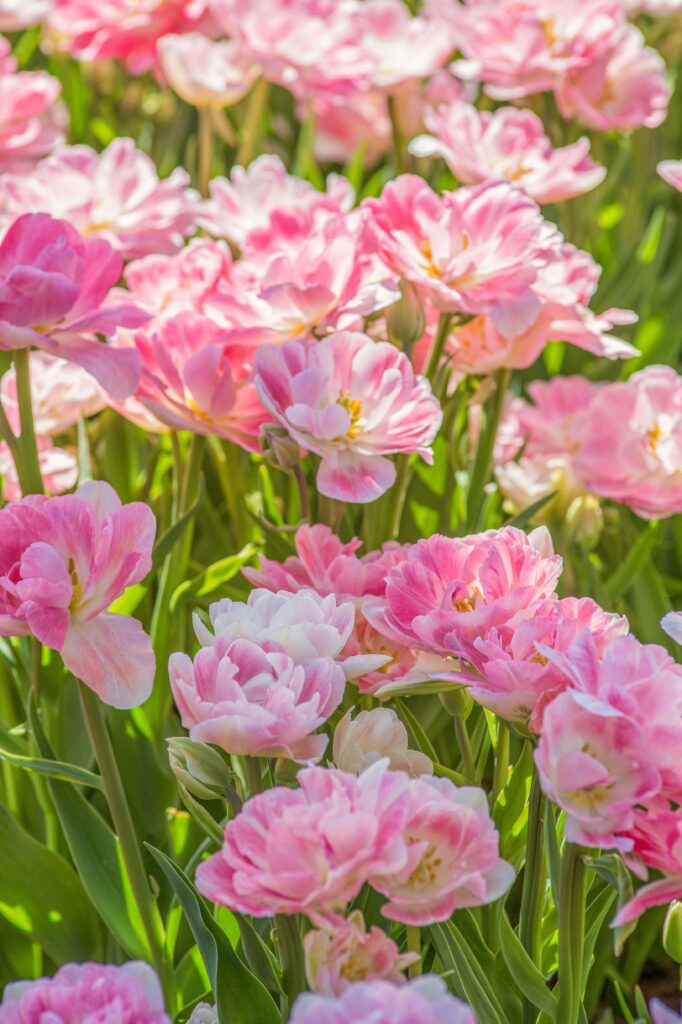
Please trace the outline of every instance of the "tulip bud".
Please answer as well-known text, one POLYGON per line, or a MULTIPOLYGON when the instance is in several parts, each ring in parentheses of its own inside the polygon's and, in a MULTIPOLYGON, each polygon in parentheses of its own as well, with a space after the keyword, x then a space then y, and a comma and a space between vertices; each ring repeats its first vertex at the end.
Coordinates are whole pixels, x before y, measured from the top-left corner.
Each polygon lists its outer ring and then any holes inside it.
POLYGON ((599 500, 592 495, 584 495, 572 500, 566 514, 566 525, 569 538, 585 551, 592 551, 599 542, 604 528, 604 514, 599 500))
POLYGON ((210 800, 215 799, 224 799, 232 783, 231 771, 219 753, 207 744, 201 743, 186 737, 176 737, 167 739, 170 766, 179 784, 191 794, 200 799, 210 800))
POLYGON ((453 717, 459 718, 463 721, 466 721, 470 714, 473 707, 473 700, 469 693, 468 689, 461 687, 461 688, 444 692, 439 694, 439 698, 441 703, 447 712, 453 717))
POLYGON ((424 310, 416 289, 411 283, 401 280, 399 284, 401 297, 386 310, 385 317, 390 335, 394 337, 407 349, 424 335, 425 327, 425 317, 424 310))
POLYGON ((285 470, 292 470, 301 461, 301 452, 299 444, 290 437, 284 428, 271 424, 265 424, 261 427, 259 440, 262 452, 267 461, 278 468, 285 470))
POLYGON ((353 720, 349 710, 335 728, 333 740, 333 757, 336 767, 344 771, 359 774, 379 759, 388 758, 392 769, 405 771, 414 776, 433 773, 432 761, 424 754, 408 748, 408 736, 405 727, 393 710, 386 708, 376 708, 362 712, 353 720))
POLYGON ((663 948, 675 963, 682 964, 682 901, 674 901, 669 908, 665 920, 663 928, 663 948))

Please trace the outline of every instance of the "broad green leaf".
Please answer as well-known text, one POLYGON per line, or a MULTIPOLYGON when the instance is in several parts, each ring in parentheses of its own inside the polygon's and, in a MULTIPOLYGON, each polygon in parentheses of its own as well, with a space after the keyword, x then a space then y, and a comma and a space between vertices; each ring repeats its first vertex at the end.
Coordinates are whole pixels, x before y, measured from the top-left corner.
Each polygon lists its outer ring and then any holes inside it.
POLYGON ((533 1004, 548 1015, 552 1020, 556 1021, 557 1004, 556 997, 548 988, 543 975, 528 954, 510 923, 505 910, 499 916, 499 930, 500 948, 505 961, 519 989, 533 1004))
POLYGON ((226 582, 233 578, 239 571, 259 550, 259 545, 249 543, 239 552, 215 562, 190 580, 183 582, 173 593, 170 604, 171 613, 175 611, 184 603, 191 599, 203 597, 216 591, 226 582))
POLYGON ((490 954, 491 964, 482 963, 480 957, 473 952, 454 923, 450 921, 433 925, 428 929, 440 958, 446 971, 451 972, 450 980, 455 994, 471 1005, 480 1020, 486 1024, 518 1024, 519 1016, 512 1018, 508 1016, 496 989, 500 976, 495 970, 495 958, 490 954))
POLYGON ((43 759, 17 754, 0 746, 0 760, 17 767, 53 778, 58 780, 101 790, 102 782, 100 776, 81 767, 63 762, 43 759))
POLYGON ((155 545, 152 557, 152 571, 158 570, 163 564, 166 557, 181 538, 192 521, 202 501, 204 490, 204 480, 202 475, 196 500, 184 514, 183 516, 164 532, 155 545))
POLYGON ((182 908, 190 928, 201 953, 212 987, 218 1011, 219 1024, 280 1024, 281 1017, 274 1001, 261 981, 251 972, 234 950, 226 935, 211 915, 204 901, 182 870, 161 851, 150 846, 150 851, 168 879, 182 908))
POLYGON ((556 497, 557 492, 553 491, 539 499, 520 512, 508 519, 504 524, 506 526, 512 526, 520 529, 524 529, 538 513, 556 497))
POLYGON ((91 959, 96 953, 99 941, 97 921, 82 885, 72 868, 62 857, 48 849, 20 827, 4 807, 0 805, 0 914, 47 953, 56 964, 91 959))

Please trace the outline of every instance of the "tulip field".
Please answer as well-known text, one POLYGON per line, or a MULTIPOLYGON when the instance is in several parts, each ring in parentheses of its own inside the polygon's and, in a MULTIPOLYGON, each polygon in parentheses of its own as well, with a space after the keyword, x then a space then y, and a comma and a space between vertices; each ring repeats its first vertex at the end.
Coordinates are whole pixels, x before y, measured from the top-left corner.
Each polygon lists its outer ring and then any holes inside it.
POLYGON ((682 1024, 682 0, 0 0, 0 1024, 682 1024))

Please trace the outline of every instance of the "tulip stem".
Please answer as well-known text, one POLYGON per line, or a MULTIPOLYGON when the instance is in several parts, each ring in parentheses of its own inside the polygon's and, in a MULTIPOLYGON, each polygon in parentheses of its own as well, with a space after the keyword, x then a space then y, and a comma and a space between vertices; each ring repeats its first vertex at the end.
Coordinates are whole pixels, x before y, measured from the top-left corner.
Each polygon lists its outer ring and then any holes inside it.
POLYGON ((458 715, 453 718, 456 739, 463 762, 464 774, 469 784, 474 784, 476 780, 476 765, 465 722, 458 715))
POLYGON ((206 198, 209 194, 209 185, 212 167, 214 144, 213 124, 210 109, 206 107, 201 107, 198 113, 199 122, 198 127, 198 168, 197 179, 199 191, 202 197, 206 198))
POLYGON ((450 331, 453 318, 453 314, 444 312, 440 315, 434 339, 432 343, 424 370, 424 374, 433 384, 433 379, 438 369, 445 347, 450 331))
POLYGON ((485 489, 491 469, 494 445, 511 376, 511 369, 501 369, 496 376, 496 388, 489 401, 486 416, 486 421, 479 439, 470 479, 467 503, 467 512, 466 529, 468 533, 475 532, 479 525, 482 511, 485 489))
POLYGON ((249 797, 255 796, 263 791, 262 767, 260 758, 248 755, 244 757, 245 779, 249 797))
POLYGON ((509 766, 510 742, 510 733, 508 728, 502 721, 498 721, 497 742, 495 753, 494 762, 493 785, 491 797, 491 807, 494 807, 506 784, 509 766))
POLYGON ((585 870, 581 848, 572 843, 566 842, 563 851, 560 876, 558 938, 558 962, 559 968, 557 1020, 564 1024, 579 1024, 582 1001, 584 936, 585 926, 585 870))
POLYGON ((307 988, 306 981, 303 950, 297 916, 278 914, 274 920, 277 938, 277 946, 282 972, 286 1005, 283 1009, 283 1022, 288 1020, 292 1005, 298 994, 307 988))
POLYGON ((29 349, 16 349, 13 354, 21 431, 17 446, 18 461, 16 467, 23 495, 43 493, 43 484, 39 461, 32 406, 29 355, 29 349))
POLYGON ((80 681, 79 694, 84 721, 99 768, 112 821, 120 844, 121 852, 132 891, 147 939, 151 960, 163 986, 169 1008, 175 1007, 174 983, 172 967, 164 957, 164 931, 162 921, 152 893, 142 857, 141 849, 131 814, 99 697, 80 681))
POLYGON ((390 539, 397 539, 399 535, 401 522, 412 475, 410 456, 406 454, 400 454, 397 458, 397 468, 395 484, 391 495, 393 499, 392 513, 388 535, 390 539))
MULTIPOLYGON (((521 942, 535 965, 541 967, 540 932, 545 897, 547 874, 544 846, 544 827, 545 799, 540 785, 538 773, 534 769, 529 798, 525 861, 519 925, 519 936, 521 942)), ((523 1024, 535 1024, 537 1017, 537 1008, 528 1000, 524 1000, 524 1013, 523 1024)))
POLYGON ((235 163, 242 166, 247 166, 255 156, 261 132, 261 126, 270 91, 270 83, 261 77, 255 84, 251 91, 246 112, 243 131, 239 147, 235 159, 235 163))
POLYGON ((419 926, 406 925, 406 939, 408 952, 416 953, 420 958, 409 966, 408 971, 409 977, 418 977, 422 972, 422 967, 421 958, 422 954, 421 947, 421 931, 419 926))
POLYGON ((400 128, 396 101, 394 95, 388 95, 387 102, 389 116, 391 127, 391 134, 393 153, 393 158, 394 168, 396 175, 402 174, 405 169, 405 161, 404 142, 400 128))

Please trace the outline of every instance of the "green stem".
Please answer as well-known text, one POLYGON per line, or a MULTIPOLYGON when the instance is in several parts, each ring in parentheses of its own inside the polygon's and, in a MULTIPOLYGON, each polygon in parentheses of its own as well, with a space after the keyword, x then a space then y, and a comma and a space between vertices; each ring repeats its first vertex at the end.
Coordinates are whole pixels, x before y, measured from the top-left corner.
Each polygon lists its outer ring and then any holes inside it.
POLYGON ((474 532, 479 525, 483 504, 485 488, 491 469, 494 445, 502 413, 505 398, 512 372, 507 369, 499 370, 496 376, 496 389, 489 401, 485 423, 479 440, 470 480, 467 504, 467 514, 466 529, 468 533, 474 532))
POLYGON ((211 176, 214 143, 213 126, 210 108, 203 107, 199 109, 198 116, 199 120, 198 131, 198 166, 197 181, 200 194, 204 197, 209 197, 209 184, 211 176))
POLYGON ((244 758, 245 778, 249 797, 259 794, 263 791, 262 760, 259 757, 247 756, 244 758))
POLYGON ((561 865, 559 903, 558 944, 558 957, 559 971, 557 1020, 564 1024, 579 1024, 583 990, 583 963, 585 916, 585 870, 581 848, 567 841, 564 847, 561 865))
POLYGON ((283 1008, 283 1024, 287 1021, 292 1005, 298 994, 307 988, 305 972, 303 949, 297 916, 290 916, 279 914, 274 918, 277 937, 277 947, 282 969, 284 991, 287 1004, 283 1008))
POLYGON ((433 379, 438 369, 445 347, 449 334, 453 318, 453 314, 449 313, 441 313, 439 319, 436 332, 428 357, 424 370, 424 374, 433 384, 433 379))
POLYGON ((493 782, 491 797, 491 806, 494 807, 506 784, 509 766, 510 744, 510 732, 507 726, 501 721, 498 722, 497 742, 494 761, 493 782))
POLYGON ((255 84, 251 92, 247 108, 241 140, 235 159, 236 164, 247 166, 256 154, 261 131, 261 124, 270 93, 270 83, 261 77, 255 84))
POLYGON ((79 692, 83 716, 100 771, 107 801, 131 887, 145 932, 151 959, 163 986, 169 1009, 175 1006, 173 971, 164 954, 164 930, 158 908, 153 898, 143 861, 140 846, 128 804, 99 697, 79 681, 79 692))
POLYGON ((470 784, 474 784, 476 777, 476 765, 465 722, 458 716, 453 718, 454 724, 455 735, 462 759, 465 775, 470 784))
POLYGON ((244 514, 245 507, 243 496, 246 489, 242 477, 240 462, 240 452, 236 445, 224 441, 216 435, 211 435, 208 439, 209 453, 218 477, 226 504, 230 525, 237 547, 241 548, 247 543, 249 531, 244 514))
POLYGON ((16 383, 21 432, 18 442, 18 462, 16 466, 23 495, 30 493, 39 494, 44 490, 38 455, 31 395, 29 349, 19 349, 14 352, 13 357, 16 375, 16 383))
POLYGON ((400 128, 396 100, 394 95, 388 95, 387 100, 388 111, 391 127, 392 148, 393 156, 394 168, 396 175, 402 174, 405 169, 405 159, 404 142, 400 128))
POLYGON ((310 501, 307 482, 300 465, 293 466, 293 473, 298 490, 300 503, 301 517, 306 520, 310 520, 310 501))
POLYGON ((422 972, 421 953, 421 931, 419 926, 413 926, 407 925, 406 930, 407 950, 411 953, 415 953, 421 958, 409 966, 408 972, 410 977, 414 977, 419 976, 422 972))
MULTIPOLYGON (((544 825, 545 799, 540 785, 538 773, 534 769, 529 798, 525 861, 519 925, 519 936, 522 944, 536 966, 541 967, 540 931, 544 906, 547 875, 546 861, 544 847, 544 825)), ((531 1002, 525 999, 523 1024, 534 1024, 537 1017, 537 1010, 531 1002)))
POLYGON ((397 468, 395 484, 391 493, 392 501, 392 509, 388 535, 389 539, 395 539, 399 536, 401 522, 412 474, 410 455, 402 454, 397 457, 397 468))

